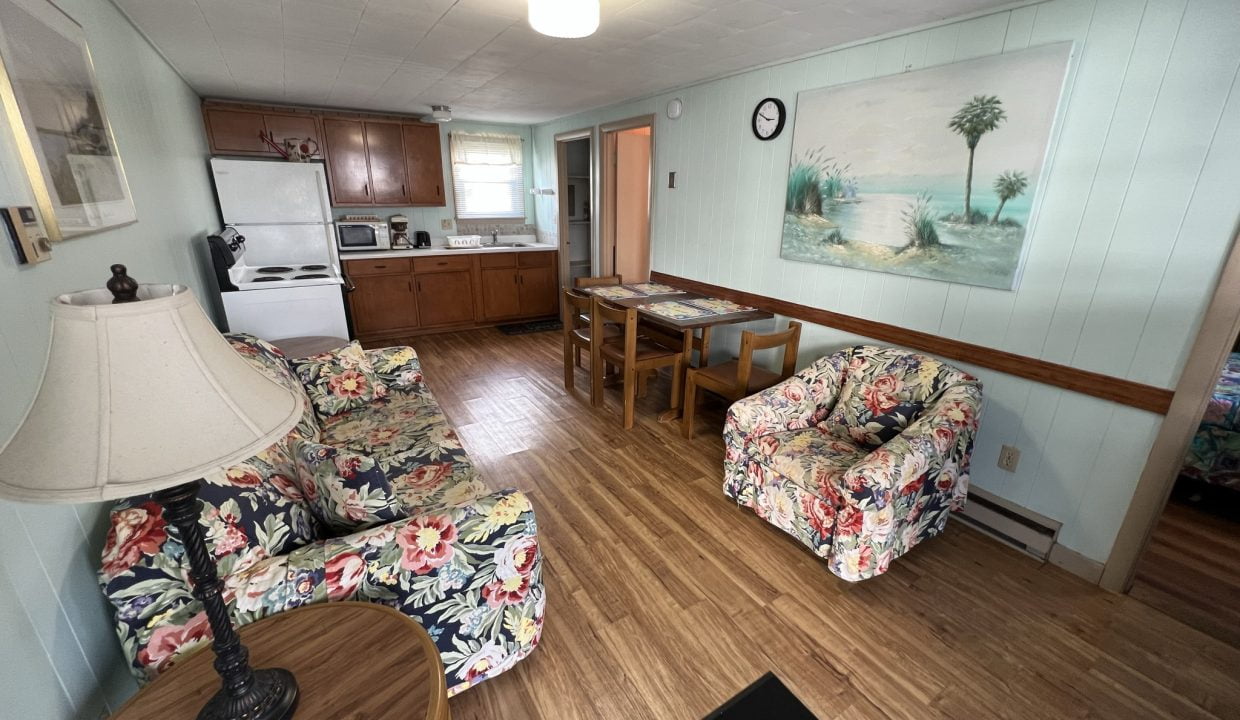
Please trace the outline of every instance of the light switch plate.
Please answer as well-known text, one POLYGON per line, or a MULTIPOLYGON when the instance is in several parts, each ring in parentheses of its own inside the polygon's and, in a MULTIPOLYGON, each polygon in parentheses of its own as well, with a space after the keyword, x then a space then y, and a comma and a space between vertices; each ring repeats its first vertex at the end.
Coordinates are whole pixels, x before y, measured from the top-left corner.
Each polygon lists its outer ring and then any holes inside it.
POLYGON ((441 230, 453 230, 453 220, 446 218, 441 219, 441 230))

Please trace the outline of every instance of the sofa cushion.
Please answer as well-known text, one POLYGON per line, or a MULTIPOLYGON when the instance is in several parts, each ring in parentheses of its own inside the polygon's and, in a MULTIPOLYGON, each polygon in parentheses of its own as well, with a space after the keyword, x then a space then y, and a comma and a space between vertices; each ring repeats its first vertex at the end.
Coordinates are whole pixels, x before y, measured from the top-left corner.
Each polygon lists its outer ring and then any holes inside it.
POLYGON ((849 439, 821 426, 761 435, 753 439, 749 446, 749 457, 798 486, 837 507, 842 504, 842 494, 856 488, 846 488, 844 478, 846 471, 868 455, 868 450, 849 439))
POLYGON ((384 471, 372 457, 351 451, 311 442, 296 442, 293 448, 300 482, 309 510, 332 537, 338 536, 396 520, 408 516, 409 510, 405 502, 398 496, 384 471))
POLYGON ((427 391, 392 393, 383 400, 324 419, 321 442, 380 457, 419 451, 427 461, 436 461, 461 449, 460 441, 441 409, 427 391))
POLYGON ((355 340, 347 346, 309 357, 292 360, 291 364, 298 378, 305 387, 314 406, 315 411, 320 418, 328 418, 350 410, 361 408, 387 395, 388 389, 378 378, 365 352, 355 340))

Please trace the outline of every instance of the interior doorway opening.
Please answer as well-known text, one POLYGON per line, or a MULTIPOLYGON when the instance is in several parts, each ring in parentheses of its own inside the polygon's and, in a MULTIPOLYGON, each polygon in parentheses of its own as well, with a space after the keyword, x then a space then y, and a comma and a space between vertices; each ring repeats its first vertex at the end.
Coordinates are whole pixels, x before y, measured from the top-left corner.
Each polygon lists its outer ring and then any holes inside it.
POLYGON ((649 279, 651 250, 650 226, 653 173, 653 116, 644 116, 602 127, 602 202, 600 241, 601 273, 606 275, 619 274, 628 282, 643 282, 649 279))
POLYGON ((594 148, 593 131, 589 128, 556 135, 558 188, 558 229, 560 248, 562 286, 571 287, 576 278, 594 276, 599 267, 594 240, 594 212, 596 208, 593 153, 594 148))

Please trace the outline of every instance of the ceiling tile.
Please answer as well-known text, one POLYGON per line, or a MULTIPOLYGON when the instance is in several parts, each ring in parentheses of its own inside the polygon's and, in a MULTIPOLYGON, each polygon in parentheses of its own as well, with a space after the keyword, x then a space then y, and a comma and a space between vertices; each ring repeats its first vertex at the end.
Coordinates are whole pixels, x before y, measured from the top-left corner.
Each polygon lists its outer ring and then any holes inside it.
POLYGON ((459 117, 483 120, 537 122, 812 52, 826 47, 1006 4, 1008 0, 872 0, 862 3, 839 0, 601 0, 601 29, 589 38, 569 40, 546 37, 528 27, 525 3, 518 0, 113 0, 117 7, 157 46, 195 90, 204 95, 422 113, 430 102, 456 103, 459 117))

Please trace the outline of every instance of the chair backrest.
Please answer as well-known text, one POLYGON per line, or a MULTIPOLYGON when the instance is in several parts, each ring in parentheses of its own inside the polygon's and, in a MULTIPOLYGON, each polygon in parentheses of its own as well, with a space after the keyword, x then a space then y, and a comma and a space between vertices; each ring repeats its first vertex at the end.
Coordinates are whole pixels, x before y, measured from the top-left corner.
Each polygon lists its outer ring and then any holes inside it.
POLYGON ((591 343, 596 347, 601 346, 604 336, 604 332, 607 325, 613 325, 619 327, 623 339, 627 357, 631 351, 635 351, 637 335, 637 312, 635 308, 628 308, 614 304, 597 296, 592 296, 590 329, 591 335, 591 343))
POLYGON ((928 402, 946 388, 961 382, 973 382, 975 378, 932 357, 898 349, 872 346, 857 346, 844 351, 848 356, 843 374, 840 395, 824 423, 845 428, 853 440, 864 446, 876 447, 894 438, 922 414, 928 402))
POLYGON ((563 332, 567 336, 575 329, 586 324, 580 321, 583 314, 587 316, 591 313, 591 296, 573 288, 563 288, 562 318, 563 332))
POLYGON ((622 275, 615 275, 596 277, 576 277, 573 282, 575 288, 583 288, 623 284, 622 275))
POLYGON ((791 377, 795 372, 802 323, 795 321, 790 321, 786 329, 779 332, 760 334, 747 330, 742 332, 741 345, 738 367, 738 387, 747 389, 752 366, 752 356, 754 351, 783 346, 780 376, 781 381, 791 377))

